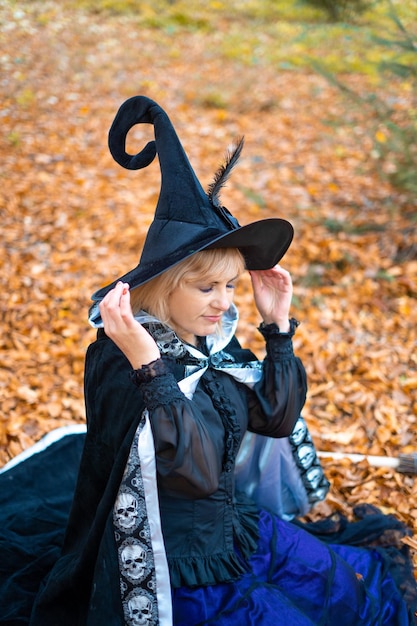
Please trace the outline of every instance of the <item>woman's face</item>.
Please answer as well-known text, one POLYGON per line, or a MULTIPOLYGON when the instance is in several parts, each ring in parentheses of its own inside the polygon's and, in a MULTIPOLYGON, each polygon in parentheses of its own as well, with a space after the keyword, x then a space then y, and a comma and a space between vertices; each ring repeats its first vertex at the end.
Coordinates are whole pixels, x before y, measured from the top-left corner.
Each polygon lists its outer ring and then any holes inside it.
POLYGON ((222 316, 229 309, 234 297, 234 292, 237 276, 225 280, 221 278, 215 279, 198 278, 187 281, 175 288, 168 298, 168 307, 170 315, 170 323, 180 338, 195 346, 197 336, 206 336, 215 332, 216 327, 222 316))

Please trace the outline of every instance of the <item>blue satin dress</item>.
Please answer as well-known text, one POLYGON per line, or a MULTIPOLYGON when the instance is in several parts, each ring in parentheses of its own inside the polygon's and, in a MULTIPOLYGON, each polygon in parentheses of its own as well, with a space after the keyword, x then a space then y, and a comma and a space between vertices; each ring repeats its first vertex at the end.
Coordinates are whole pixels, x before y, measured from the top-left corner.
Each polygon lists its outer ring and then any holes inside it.
POLYGON ((387 563, 378 550, 326 543, 290 522, 283 521, 264 511, 260 514, 258 549, 250 560, 250 572, 242 576, 238 581, 199 588, 180 588, 173 591, 174 626, 206 625, 227 626, 340 626, 407 626, 412 623, 412 616, 391 575, 387 571, 387 563))

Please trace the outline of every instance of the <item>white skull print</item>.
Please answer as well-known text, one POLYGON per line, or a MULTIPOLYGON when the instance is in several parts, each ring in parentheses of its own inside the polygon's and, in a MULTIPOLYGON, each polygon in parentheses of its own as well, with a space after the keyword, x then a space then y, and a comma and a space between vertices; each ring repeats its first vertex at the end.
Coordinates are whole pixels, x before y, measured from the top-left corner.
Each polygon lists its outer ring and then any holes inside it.
POLYGON ((290 440, 296 445, 298 445, 302 442, 305 437, 307 431, 307 427, 303 419, 299 418, 296 423, 292 432, 290 436, 290 440))
POLYGON ((310 482, 311 486, 313 489, 317 489, 319 485, 323 475, 323 473, 320 467, 311 467, 307 472, 306 476, 308 481, 310 482))
POLYGON ((137 581, 141 580, 146 576, 147 560, 147 554, 145 548, 138 543, 131 543, 124 546, 121 551, 120 555, 122 570, 122 574, 126 576, 129 579, 137 581))
POLYGON ((301 465, 304 469, 308 469, 312 464, 314 460, 315 456, 315 451, 313 446, 309 444, 303 444, 297 451, 298 458, 301 465))
POLYGON ((123 530, 129 530, 137 526, 139 515, 139 504, 137 498, 129 493, 120 493, 117 497, 114 508, 114 521, 119 528, 123 530))
POLYGON ((139 595, 135 595, 129 599, 127 603, 129 624, 133 626, 151 626, 152 622, 152 602, 146 595, 143 594, 139 595))

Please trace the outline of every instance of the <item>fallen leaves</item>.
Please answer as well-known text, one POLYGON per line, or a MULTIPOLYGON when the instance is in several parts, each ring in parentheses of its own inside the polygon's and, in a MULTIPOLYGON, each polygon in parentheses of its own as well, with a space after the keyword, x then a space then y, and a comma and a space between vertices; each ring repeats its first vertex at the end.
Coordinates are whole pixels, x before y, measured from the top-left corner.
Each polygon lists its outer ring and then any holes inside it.
MULTIPOLYGON (((279 72, 271 64, 240 64, 239 59, 208 54, 206 43, 219 34, 184 31, 175 41, 162 31, 139 29, 134 18, 112 18, 66 10, 58 3, 46 3, 41 12, 36 3, 20 3, 21 17, 14 15, 12 2, 0 5, 0 25, 7 49, 2 83, 2 160, 0 203, 2 226, 0 313, 0 461, 1 465, 57 426, 84 421, 83 372, 85 351, 95 334, 86 322, 91 293, 137 264, 143 239, 152 218, 161 182, 157 162, 140 172, 125 172, 110 159, 106 135, 118 106, 127 97, 142 92, 158 101, 169 113, 202 183, 207 186, 229 143, 244 133, 246 150, 224 194, 224 202, 242 222, 280 215, 295 224, 295 240, 283 262, 294 276, 294 314, 301 322, 293 344, 307 369, 310 387, 305 415, 318 448, 331 451, 392 456, 416 451, 417 389, 417 245, 415 233, 416 204, 377 178, 370 162, 365 119, 356 119, 355 126, 327 125, 325 118, 343 119, 344 105, 336 92, 319 76, 300 72, 279 72)), ((367 501, 417 527, 417 486, 413 476, 359 462, 322 459, 332 487, 328 499, 312 512, 312 518, 338 510, 350 515, 353 504, 367 501)), ((264 350, 248 277, 244 276, 236 293, 241 315, 239 338, 261 356, 264 350)), ((137 150, 149 139, 146 128, 129 135, 129 150, 137 150)), ((363 85, 362 76, 351 79, 363 85)))

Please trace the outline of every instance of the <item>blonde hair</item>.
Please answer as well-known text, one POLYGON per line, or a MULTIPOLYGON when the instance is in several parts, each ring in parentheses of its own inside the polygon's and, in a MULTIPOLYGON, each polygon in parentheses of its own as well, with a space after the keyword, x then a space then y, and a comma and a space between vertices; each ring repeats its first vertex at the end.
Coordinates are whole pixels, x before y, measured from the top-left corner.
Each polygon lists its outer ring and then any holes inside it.
POLYGON ((237 248, 220 248, 197 252, 143 285, 135 288, 131 291, 131 306, 134 314, 144 310, 166 324, 170 324, 170 316, 167 301, 172 292, 187 281, 194 280, 202 277, 209 282, 213 282, 220 276, 226 275, 238 276, 245 270, 245 264, 243 256, 237 248))

